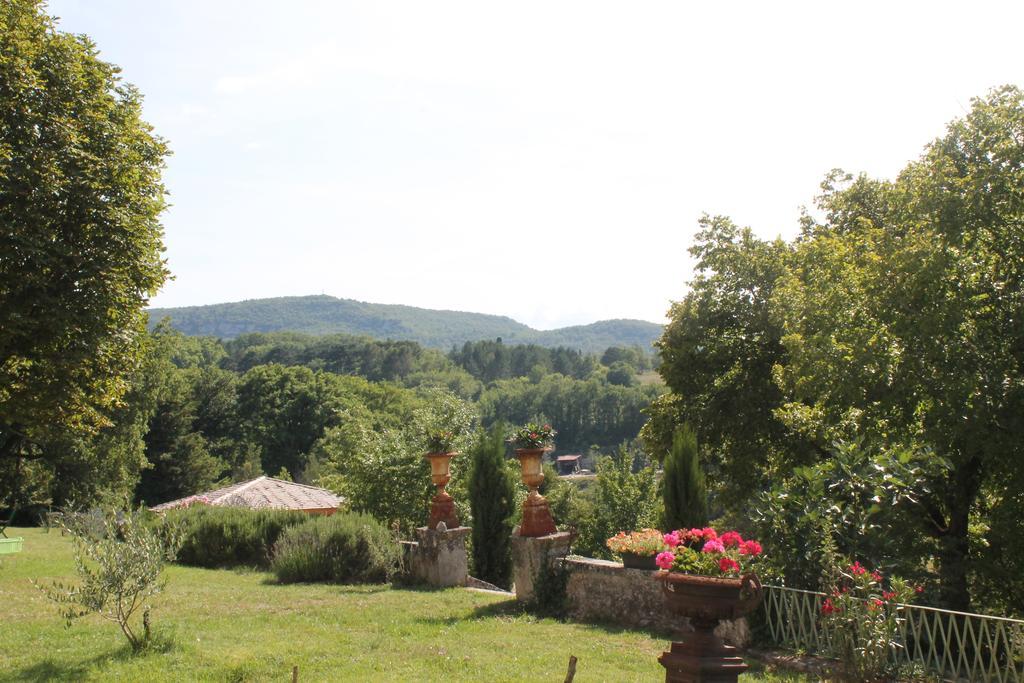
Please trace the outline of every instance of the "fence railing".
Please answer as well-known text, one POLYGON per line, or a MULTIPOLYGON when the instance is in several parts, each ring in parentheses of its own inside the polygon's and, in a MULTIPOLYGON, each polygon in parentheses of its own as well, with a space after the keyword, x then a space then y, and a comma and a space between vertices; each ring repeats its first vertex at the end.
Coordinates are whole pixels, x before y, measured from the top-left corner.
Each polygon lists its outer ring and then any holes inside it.
MULTIPOLYGON (((1024 621, 1012 619, 944 610, 929 607, 900 604, 900 639, 903 646, 895 655, 898 661, 919 664, 945 679, 1007 683, 1024 683, 1024 621)), ((820 617, 825 594, 777 586, 767 586, 764 604, 769 634, 775 643, 823 654, 829 651, 830 636, 820 617)))

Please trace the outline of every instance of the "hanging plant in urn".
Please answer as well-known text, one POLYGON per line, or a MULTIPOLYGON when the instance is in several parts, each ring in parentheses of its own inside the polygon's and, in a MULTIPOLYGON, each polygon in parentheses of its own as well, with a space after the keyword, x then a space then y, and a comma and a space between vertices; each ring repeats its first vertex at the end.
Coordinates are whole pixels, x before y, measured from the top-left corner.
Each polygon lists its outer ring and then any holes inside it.
POLYGON ((745 540, 735 530, 719 534, 711 528, 672 531, 664 536, 664 541, 671 549, 656 556, 656 564, 662 570, 654 576, 661 584, 670 608, 677 614, 688 618, 695 631, 683 641, 672 643, 671 650, 659 656, 659 661, 666 669, 666 682, 736 681, 739 674, 748 668, 734 647, 725 645, 713 632, 720 620, 739 618, 753 611, 762 600, 763 590, 754 569, 761 558, 762 550, 760 543, 754 540, 745 540))
POLYGON ((450 460, 459 453, 454 450, 458 435, 453 429, 435 429, 427 433, 427 448, 428 452, 424 457, 430 462, 432 483, 437 487, 437 492, 432 498, 428 524, 429 529, 436 529, 439 522, 444 522, 448 529, 453 529, 460 526, 460 522, 457 516, 453 497, 445 489, 451 478, 450 473, 450 460))
POLYGON ((522 521, 519 536, 537 537, 555 533, 557 530, 546 500, 537 490, 545 478, 542 468, 543 456, 545 452, 552 450, 556 432, 548 423, 543 425, 528 423, 514 431, 508 439, 514 448, 521 465, 522 480, 529 489, 529 493, 523 505, 522 521))

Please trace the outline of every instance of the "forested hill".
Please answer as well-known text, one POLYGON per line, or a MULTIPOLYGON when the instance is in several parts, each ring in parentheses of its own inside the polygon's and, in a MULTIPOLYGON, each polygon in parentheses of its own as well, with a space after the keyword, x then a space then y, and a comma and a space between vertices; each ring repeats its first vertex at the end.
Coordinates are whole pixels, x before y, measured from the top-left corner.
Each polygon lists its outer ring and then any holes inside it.
POLYGON ((531 343, 547 347, 566 346, 586 352, 600 352, 611 346, 639 346, 647 350, 662 331, 661 325, 639 320, 611 320, 547 331, 535 330, 508 317, 475 313, 426 309, 400 305, 374 304, 322 295, 299 297, 284 297, 191 307, 150 309, 150 326, 168 316, 174 328, 188 335, 208 335, 227 339, 251 332, 291 331, 313 334, 346 333, 384 339, 416 341, 425 346, 445 349, 471 341, 501 339, 507 344, 531 343))

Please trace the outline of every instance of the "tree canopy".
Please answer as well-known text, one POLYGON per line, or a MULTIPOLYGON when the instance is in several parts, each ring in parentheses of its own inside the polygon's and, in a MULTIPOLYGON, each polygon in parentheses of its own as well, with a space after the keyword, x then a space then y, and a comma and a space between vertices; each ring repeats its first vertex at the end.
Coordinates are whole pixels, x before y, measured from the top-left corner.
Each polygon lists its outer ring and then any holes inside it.
POLYGON ((118 77, 119 68, 98 58, 98 49, 87 37, 59 32, 39 0, 12 0, 0 6, 0 200, 0 376, 0 470, 8 473, 26 457, 53 465, 60 451, 31 448, 58 431, 94 431, 111 423, 109 415, 128 388, 130 375, 140 362, 146 303, 168 276, 162 256, 162 229, 158 218, 166 203, 161 177, 167 146, 141 118, 141 94, 118 77))

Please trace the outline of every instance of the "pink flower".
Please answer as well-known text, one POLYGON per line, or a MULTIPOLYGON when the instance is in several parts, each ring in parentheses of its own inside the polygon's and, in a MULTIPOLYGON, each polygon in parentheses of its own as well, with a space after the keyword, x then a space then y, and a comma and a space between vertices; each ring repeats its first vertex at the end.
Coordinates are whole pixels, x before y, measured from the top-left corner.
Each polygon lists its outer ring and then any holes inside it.
POLYGON ((703 538, 703 530, 698 528, 693 528, 689 530, 689 535, 691 539, 695 540, 699 540, 703 538))
POLYGON ((656 556, 655 563, 659 568, 666 570, 670 570, 675 560, 675 553, 668 551, 660 553, 656 556))
POLYGON ((738 547, 743 541, 741 535, 735 531, 727 531, 720 536, 721 540, 726 547, 738 547))
POLYGON ((734 560, 730 558, 726 557, 722 557, 719 561, 719 568, 722 573, 726 573, 732 571, 737 571, 739 568, 739 564, 734 560))
POLYGON ((724 553, 725 548, 721 541, 716 539, 706 541, 702 549, 702 553, 724 553))
POLYGON ((663 538, 665 543, 670 547, 675 548, 680 544, 681 540, 679 536, 677 530, 673 532, 664 534, 663 538))
POLYGON ((704 540, 713 540, 718 538, 717 532, 713 528, 707 527, 702 530, 704 540))
POLYGON ((762 554, 762 546, 757 540, 748 540, 741 543, 739 552, 742 555, 756 556, 762 554))
POLYGON ((862 566, 859 561, 855 561, 855 563, 849 567, 850 572, 854 575, 862 575, 867 573, 867 569, 862 566))

